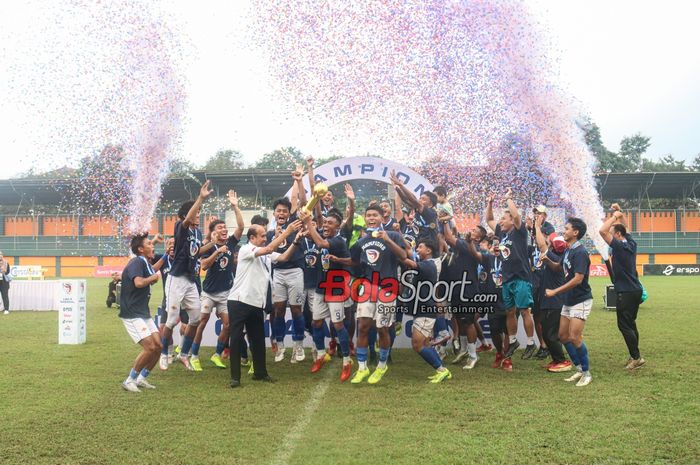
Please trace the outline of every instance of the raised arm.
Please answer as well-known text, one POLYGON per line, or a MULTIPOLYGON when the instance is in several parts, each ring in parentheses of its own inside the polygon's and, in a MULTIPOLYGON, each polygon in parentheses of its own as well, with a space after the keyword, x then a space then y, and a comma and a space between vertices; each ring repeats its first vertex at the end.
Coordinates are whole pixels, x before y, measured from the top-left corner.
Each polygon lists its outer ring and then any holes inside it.
POLYGON ((376 232, 376 236, 384 240, 389 249, 396 255, 400 262, 407 258, 407 254, 406 250, 394 242, 389 235, 387 231, 381 230, 376 232))
POLYGON ((497 224, 494 218, 493 211, 493 206, 494 196, 490 195, 487 199, 486 214, 486 220, 487 224, 491 230, 495 231, 497 224))
POLYGON ((236 222, 237 226, 232 235, 237 239, 240 240, 245 226, 244 221, 241 210, 240 211, 238 198, 236 192, 233 190, 228 190, 228 198, 236 217, 236 222))
POLYGON ((545 237, 541 230, 541 227, 543 223, 543 219, 542 215, 538 215, 535 222, 536 242, 539 249, 542 254, 546 254, 547 250, 547 245, 545 237))
POLYGON ((618 212, 622 215, 620 216, 619 217, 619 221, 625 228, 629 230, 629 229, 626 218, 622 212, 622 211, 619 204, 618 203, 614 203, 611 205, 611 209, 614 210, 613 216, 616 213, 614 212, 618 212))
POLYGON ((303 170, 300 164, 296 169, 292 173, 292 177, 296 186, 296 190, 298 198, 298 204, 292 204, 292 211, 289 213, 292 214, 307 203, 306 193, 303 184, 303 170))
POLYGON ((347 199, 346 216, 345 222, 343 228, 351 234, 353 229, 354 224, 355 204, 355 199, 356 199, 354 191, 350 184, 346 183, 344 187, 344 191, 347 199))
POLYGON ((311 215, 307 214, 304 215, 300 215, 303 222, 306 228, 306 232, 309 237, 313 240, 315 244, 321 248, 329 249, 330 245, 329 242, 319 234, 317 230, 311 224, 311 215))
POLYGON ((263 247, 257 248, 255 251, 255 255, 256 257, 269 254, 275 251, 282 243, 288 237, 294 232, 298 231, 301 227, 302 224, 300 220, 296 220, 287 227, 283 232, 273 239, 270 243, 263 247))
POLYGON ((513 220, 516 229, 520 229, 522 223, 522 219, 519 211, 516 205, 512 199, 512 189, 508 188, 506 195, 506 200, 510 214, 513 220))
POLYGON ((395 171, 392 170, 390 174, 390 179, 395 188, 397 193, 401 200, 402 200, 412 208, 413 208, 419 213, 423 211, 423 206, 421 202, 416 198, 414 194, 409 191, 400 179, 396 175, 395 171))
POLYGON ((477 250, 475 245, 471 238, 471 234, 472 233, 468 232, 465 239, 463 242, 469 255, 473 257, 476 260, 481 263, 484 259, 484 255, 477 250))
MULTIPOLYGON (((314 160, 313 156, 309 156, 306 160, 308 170, 309 186, 309 192, 313 193, 315 183, 313 169, 315 160, 314 160)), ((322 218, 321 202, 318 202, 314 208, 314 217, 318 223, 322 218)))
POLYGON ((199 195, 190 209, 187 214, 184 220, 182 225, 184 228, 188 228, 192 225, 196 223, 196 217, 204 201, 210 196, 213 191, 209 189, 210 185, 210 181, 208 179, 201 187, 199 195))

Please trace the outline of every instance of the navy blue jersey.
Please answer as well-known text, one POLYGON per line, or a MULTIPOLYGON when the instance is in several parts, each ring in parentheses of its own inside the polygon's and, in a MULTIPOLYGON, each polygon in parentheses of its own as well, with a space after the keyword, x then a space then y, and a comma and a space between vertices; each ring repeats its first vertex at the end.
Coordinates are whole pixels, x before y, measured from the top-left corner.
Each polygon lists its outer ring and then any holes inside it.
POLYGON ((500 245, 501 255, 503 259, 503 282, 509 282, 518 279, 530 281, 531 277, 528 253, 528 232, 525 224, 523 221, 520 228, 513 227, 510 231, 504 233, 501 229, 500 224, 496 227, 495 234, 500 240, 500 245))
MULTIPOLYGON (((273 269, 291 269, 298 268, 303 269, 304 265, 304 257, 300 247, 297 247, 292 256, 288 261, 281 263, 275 263, 272 265, 273 269)), ((296 232, 294 232, 285 239, 275 251, 282 254, 289 248, 296 238, 296 232)), ((293 222, 298 218, 295 212, 282 227, 283 231, 293 222)), ((267 231, 267 240, 268 244, 274 240, 275 235, 275 231, 267 231)))
MULTIPOLYGON (((369 234, 364 237, 359 239, 350 250, 350 255, 353 261, 359 263, 357 274, 357 278, 365 278, 371 281, 373 273, 377 272, 380 280, 386 278, 397 278, 397 270, 399 262, 396 256, 388 247, 383 239, 375 238, 369 234)), ((387 231, 388 236, 400 247, 404 247, 404 242, 402 236, 398 233, 394 231, 387 231)))
MULTIPOLYGON (((537 291, 538 293, 540 303, 539 305, 541 309, 561 309, 564 302, 563 295, 560 294, 549 298, 545 296, 545 289, 556 289, 564 284, 564 277, 561 272, 553 270, 546 265, 542 265, 542 279, 541 284, 537 291)), ((552 250, 547 251, 547 257, 552 261, 558 263, 562 261, 562 255, 552 250)))
POLYGON ((622 241, 613 238, 610 244, 612 260, 612 267, 614 278, 615 292, 626 292, 641 291, 642 287, 639 280, 636 266, 637 244, 628 233, 622 241))
POLYGON ((461 269, 458 276, 456 278, 461 281, 464 271, 467 271, 467 280, 472 282, 464 287, 464 296, 474 296, 478 291, 478 276, 477 269, 480 262, 468 252, 468 243, 463 239, 458 238, 455 247, 455 251, 457 252, 461 269))
MULTIPOLYGON (((227 245, 228 251, 219 255, 212 265, 207 269, 202 288, 204 292, 209 294, 218 293, 230 290, 233 284, 234 272, 233 252, 239 241, 234 236, 230 236, 227 241, 227 245)), ((209 257, 219 249, 219 245, 214 245, 214 248, 209 251, 203 258, 209 257)))
POLYGON ((386 230, 393 230, 394 224, 396 224, 398 222, 394 219, 396 218, 391 217, 387 222, 382 224, 383 229, 386 230))
POLYGON ((316 288, 320 271, 320 249, 312 240, 306 237, 300 241, 300 245, 304 259, 304 265, 303 269, 304 277, 304 289, 312 289, 316 288))
POLYGON ((414 250, 417 244, 417 239, 419 234, 419 230, 418 226, 413 223, 409 224, 403 219, 400 222, 400 231, 403 236, 404 240, 410 245, 414 250))
POLYGON ((486 253, 482 255, 482 260, 477 269, 479 285, 479 291, 483 294, 497 295, 497 302, 487 304, 492 306, 495 314, 505 314, 502 298, 502 285, 503 281, 502 274, 502 268, 503 262, 502 257, 486 253))
POLYGON ((164 292, 165 290, 166 280, 169 275, 172 265, 173 259, 167 254, 158 254, 154 256, 153 263, 158 261, 164 257, 164 264, 160 267, 159 271, 161 275, 161 279, 164 292))
POLYGON ((422 212, 415 211, 414 223, 418 228, 419 231, 417 239, 429 238, 437 242, 438 230, 438 219, 436 211, 432 208, 428 207, 424 207, 422 212))
POLYGON ((420 286, 420 301, 416 307, 412 302, 409 307, 412 311, 415 307, 415 317, 428 317, 433 318, 437 316, 436 302, 431 297, 431 291, 438 279, 437 265, 433 259, 417 261, 418 268, 415 270, 417 273, 412 280, 416 287, 420 286), (418 283, 431 283, 431 286, 421 285, 418 283))
POLYGON ((182 227, 182 221, 178 221, 175 226, 174 235, 175 241, 173 262, 170 271, 170 275, 180 277, 185 277, 191 281, 195 282, 200 270, 199 255, 199 251, 202 244, 202 235, 198 228, 194 227, 186 228, 182 227))
POLYGON ((145 257, 139 256, 131 259, 124 269, 122 273, 119 317, 127 319, 138 318, 142 318, 147 319, 151 318, 150 312, 148 307, 151 293, 150 286, 139 288, 135 286, 134 279, 138 277, 146 278, 156 273, 155 272, 145 257))
MULTIPOLYGON (((340 263, 332 262, 328 259, 328 255, 333 255, 339 258, 347 258, 350 256, 346 240, 341 235, 337 235, 327 239, 330 248, 323 248, 320 252, 320 264, 318 276, 318 284, 325 281, 327 277, 327 272, 331 270, 345 269, 340 263)), ((316 293, 323 294, 325 291, 317 286, 316 293)))
POLYGON ((530 252, 531 282, 534 294, 537 294, 539 289, 542 282, 544 270, 546 267, 542 262, 541 257, 541 253, 538 247, 534 246, 529 246, 530 252))
POLYGON ((592 298, 591 289, 588 282, 589 275, 590 261, 589 254, 583 245, 577 241, 574 245, 569 248, 564 254, 562 262, 565 282, 571 281, 577 272, 584 275, 583 281, 564 295, 564 304, 568 306, 573 306, 592 298))

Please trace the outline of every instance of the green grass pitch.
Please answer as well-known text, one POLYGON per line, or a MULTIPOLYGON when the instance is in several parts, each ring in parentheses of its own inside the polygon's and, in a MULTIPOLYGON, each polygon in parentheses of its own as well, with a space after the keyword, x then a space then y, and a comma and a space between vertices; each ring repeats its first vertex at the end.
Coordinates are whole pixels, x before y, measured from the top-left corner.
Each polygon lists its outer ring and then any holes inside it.
MULTIPOLYGON (((268 352, 274 384, 258 384, 244 378, 241 390, 228 388, 229 371, 217 369, 208 362, 212 348, 202 348, 203 373, 187 373, 179 365, 162 374, 156 367, 151 379, 158 389, 134 395, 119 388, 137 351, 113 310, 104 308, 107 280, 88 281, 88 343, 78 346, 58 346, 56 312, 17 312, 1 318, 0 362, 0 464, 284 464, 595 464, 691 464, 700 462, 700 354, 697 341, 700 334, 700 280, 692 277, 644 277, 650 298, 641 308, 638 322, 646 367, 631 374, 621 369, 627 358, 624 342, 616 327, 614 312, 603 310, 604 278, 593 278, 594 308, 585 332, 594 380, 587 388, 577 388, 562 379, 568 375, 546 373, 540 360, 522 361, 516 353, 512 374, 490 368, 493 354, 483 354, 477 367, 469 372, 450 365, 455 377, 440 385, 429 385, 426 378, 432 371, 412 350, 395 351, 389 372, 378 386, 339 384, 340 363, 336 359, 316 375, 309 373, 310 357, 301 365, 274 364, 268 352)), ((155 286, 150 308, 155 309, 162 295, 160 284, 155 286)))

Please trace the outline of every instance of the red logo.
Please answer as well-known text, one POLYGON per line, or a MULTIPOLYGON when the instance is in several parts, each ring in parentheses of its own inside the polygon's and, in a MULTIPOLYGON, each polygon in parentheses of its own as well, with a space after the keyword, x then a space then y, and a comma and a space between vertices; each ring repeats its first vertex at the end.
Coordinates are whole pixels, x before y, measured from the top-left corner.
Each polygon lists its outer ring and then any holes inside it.
POLYGON ((589 268, 589 275, 593 277, 608 277, 609 275, 607 267, 605 265, 597 264, 591 264, 589 268))
POLYGON ((355 302, 361 303, 366 302, 375 302, 390 303, 396 300, 399 293, 399 281, 395 278, 388 278, 380 279, 378 271, 372 273, 371 279, 363 278, 355 279, 350 286, 351 274, 345 270, 329 270, 325 280, 319 284, 319 287, 324 290, 324 297, 326 302, 345 302, 349 297, 355 302))

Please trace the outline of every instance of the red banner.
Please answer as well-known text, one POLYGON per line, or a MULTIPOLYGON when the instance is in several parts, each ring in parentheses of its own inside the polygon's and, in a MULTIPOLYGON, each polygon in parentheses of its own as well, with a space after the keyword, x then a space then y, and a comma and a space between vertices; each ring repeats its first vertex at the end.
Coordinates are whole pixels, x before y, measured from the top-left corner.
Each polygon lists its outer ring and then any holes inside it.
POLYGON ((112 273, 116 272, 121 275, 122 271, 124 267, 122 266, 117 266, 113 265, 111 266, 96 266, 94 269, 94 277, 107 278, 111 277, 112 273))
POLYGON ((589 268, 589 273, 590 277, 608 277, 609 275, 606 265, 602 264, 591 264, 589 268))

